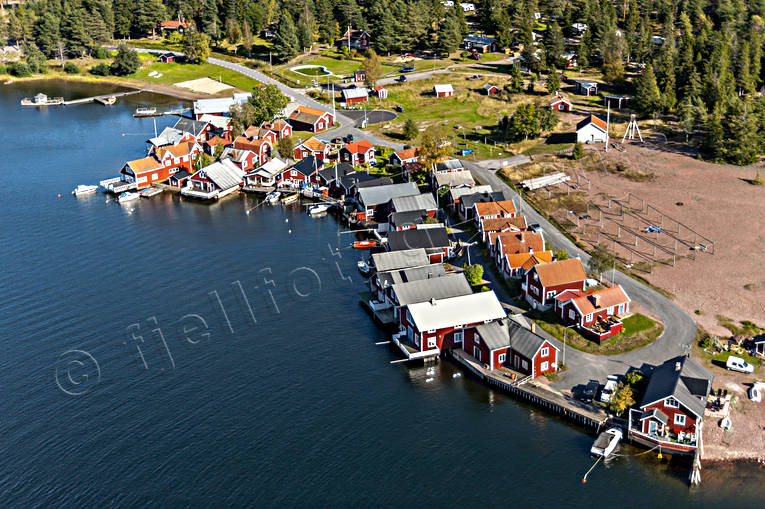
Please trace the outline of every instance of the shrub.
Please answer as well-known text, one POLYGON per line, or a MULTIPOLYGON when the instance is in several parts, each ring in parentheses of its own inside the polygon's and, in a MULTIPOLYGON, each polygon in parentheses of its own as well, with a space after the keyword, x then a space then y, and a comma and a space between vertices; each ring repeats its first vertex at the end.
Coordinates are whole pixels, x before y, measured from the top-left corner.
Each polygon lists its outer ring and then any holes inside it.
POLYGON ((403 135, 405 139, 410 140, 417 138, 419 135, 419 129, 416 123, 411 119, 410 119, 405 122, 403 129, 403 135))
POLYGON ((704 337, 699 341, 699 345, 704 349, 710 349, 714 347, 714 340, 708 335, 704 337))
POLYGON ((101 46, 96 46, 92 51, 92 57, 95 59, 107 59, 111 56, 108 50, 101 46))
POLYGON ((32 71, 26 63, 20 62, 19 62, 8 65, 8 73, 14 76, 19 77, 28 77, 32 75, 32 71))
POLYGON ((639 370, 633 370, 626 374, 625 379, 629 385, 634 386, 641 383, 645 379, 645 375, 639 370))
POLYGON ((479 264, 473 264, 468 266, 466 265, 464 266, 465 270, 464 273, 467 280, 470 285, 474 286, 478 284, 483 280, 483 276, 484 270, 483 266, 479 264))
POLYGON ((558 260, 566 260, 569 258, 569 254, 564 250, 560 249, 562 250, 555 251, 555 258, 558 260))
POLYGON ((64 71, 68 74, 78 74, 81 72, 80 71, 79 67, 72 62, 71 61, 67 61, 63 67, 64 71))
POLYGON ((137 52, 123 44, 119 44, 118 51, 110 67, 110 74, 121 76, 132 74, 140 67, 140 59, 137 52))
POLYGON ((487 286, 485 285, 481 287, 480 292, 486 292, 490 291, 490 288, 487 286))
POLYGON ((752 182, 755 185, 761 186, 764 182, 760 174, 759 168, 756 173, 756 175, 752 182))
POLYGON ((584 154, 583 146, 581 142, 577 142, 574 146, 573 153, 573 158, 576 160, 583 158, 584 154))
POLYGON ((90 73, 94 75, 101 76, 107 76, 111 74, 109 65, 105 63, 100 63, 90 69, 90 73))

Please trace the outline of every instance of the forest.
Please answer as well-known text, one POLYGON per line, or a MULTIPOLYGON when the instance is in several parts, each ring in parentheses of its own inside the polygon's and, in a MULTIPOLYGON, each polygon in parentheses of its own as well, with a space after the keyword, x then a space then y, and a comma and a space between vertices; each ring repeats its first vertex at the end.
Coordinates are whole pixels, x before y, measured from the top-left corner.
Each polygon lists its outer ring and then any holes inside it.
POLYGON ((762 132, 765 125, 765 107, 760 92, 763 82, 763 31, 765 27, 765 0, 640 0, 636 1, 582 0, 476 0, 476 11, 467 17, 460 7, 445 6, 438 0, 207 0, 185 3, 179 0, 45 0, 29 2, 5 11, 0 28, 0 44, 19 44, 31 65, 45 58, 62 60, 91 54, 112 40, 158 36, 157 25, 162 20, 191 20, 196 30, 209 36, 213 47, 223 44, 236 47, 239 54, 247 57, 264 29, 272 29, 275 36, 270 43, 276 58, 286 62, 316 43, 333 44, 349 26, 370 32, 374 49, 380 54, 427 50, 446 55, 459 49, 465 34, 478 33, 494 36, 499 47, 519 52, 524 69, 538 76, 556 74, 563 68, 562 54, 575 52, 581 71, 599 76, 609 91, 633 95, 632 106, 645 118, 674 120, 688 141, 697 144, 707 159, 749 165, 764 151, 762 132))

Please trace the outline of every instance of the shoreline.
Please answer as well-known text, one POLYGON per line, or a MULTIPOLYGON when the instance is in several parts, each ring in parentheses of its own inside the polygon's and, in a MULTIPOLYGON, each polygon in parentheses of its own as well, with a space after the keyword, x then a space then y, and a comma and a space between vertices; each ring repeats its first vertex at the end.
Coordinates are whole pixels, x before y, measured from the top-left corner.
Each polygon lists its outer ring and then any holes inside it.
POLYGON ((37 81, 46 81, 57 80, 118 86, 134 90, 140 90, 167 96, 182 100, 192 101, 194 100, 215 97, 211 95, 196 93, 189 90, 180 89, 171 85, 154 84, 137 80, 122 80, 105 77, 105 78, 93 76, 56 74, 52 75, 38 75, 22 78, 18 78, 7 75, 2 76, 4 85, 11 85, 18 83, 37 81), (11 83, 7 83, 10 79, 11 83))

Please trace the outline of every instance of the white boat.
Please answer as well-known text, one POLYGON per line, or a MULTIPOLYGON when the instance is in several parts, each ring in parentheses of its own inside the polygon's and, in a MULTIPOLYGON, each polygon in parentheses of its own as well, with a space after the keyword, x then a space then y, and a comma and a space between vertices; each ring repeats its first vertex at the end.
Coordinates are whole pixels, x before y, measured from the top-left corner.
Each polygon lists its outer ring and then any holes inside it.
POLYGON ((264 201, 269 204, 276 204, 280 198, 281 194, 279 191, 273 191, 269 193, 266 196, 264 201))
POLYGON ((118 196, 117 201, 120 203, 122 203, 134 200, 140 198, 141 194, 136 192, 123 192, 118 196))
POLYGON ((605 458, 607 458, 615 449, 621 439, 622 439, 623 435, 622 431, 618 428, 610 428, 599 435, 591 448, 591 454, 605 458))
POLYGON ((156 75, 157 73, 158 75, 158 71, 154 70, 150 72, 149 71, 148 76, 152 77, 156 75))
POLYGON ((366 262, 362 260, 358 260, 357 265, 358 269, 363 276, 367 276, 370 274, 371 270, 367 262, 366 262))
POLYGON ((98 186, 96 185, 78 185, 71 193, 76 196, 81 196, 97 192, 98 186))
POLYGON ((332 205, 328 204, 322 203, 323 204, 312 205, 314 206, 309 207, 308 211, 310 215, 316 215, 327 212, 331 206, 332 205))
POLYGON ((147 117, 156 116, 157 112, 156 108, 152 107, 153 108, 138 108, 135 110, 134 117, 147 117))

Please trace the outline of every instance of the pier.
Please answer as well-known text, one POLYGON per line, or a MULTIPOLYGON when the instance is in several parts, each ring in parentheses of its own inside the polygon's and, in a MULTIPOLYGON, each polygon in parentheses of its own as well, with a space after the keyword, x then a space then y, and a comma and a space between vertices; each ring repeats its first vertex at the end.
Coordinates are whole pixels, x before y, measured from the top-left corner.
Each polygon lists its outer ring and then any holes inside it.
POLYGON ((142 92, 144 90, 132 90, 134 91, 120 92, 110 94, 106 94, 78 99, 71 100, 62 102, 65 105, 69 105, 84 104, 94 102, 98 102, 105 105, 107 104, 107 98, 113 97, 117 98, 135 94, 142 92))
POLYGON ((493 371, 485 368, 475 358, 458 349, 450 351, 452 358, 476 376, 491 385, 549 411, 563 416, 576 423, 591 428, 599 428, 608 421, 608 414, 603 410, 581 402, 535 383, 528 377, 512 379, 501 373, 505 368, 493 371))

